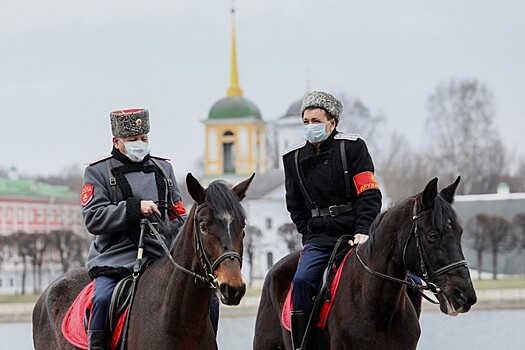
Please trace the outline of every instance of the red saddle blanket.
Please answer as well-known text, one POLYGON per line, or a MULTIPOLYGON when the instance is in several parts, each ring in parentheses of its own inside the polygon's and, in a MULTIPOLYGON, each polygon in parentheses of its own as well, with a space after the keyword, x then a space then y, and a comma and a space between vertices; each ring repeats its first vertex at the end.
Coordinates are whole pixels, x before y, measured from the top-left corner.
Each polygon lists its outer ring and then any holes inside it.
MULTIPOLYGON (((62 323, 62 332, 67 341, 73 345, 81 349, 88 349, 88 341, 84 323, 86 313, 86 309, 91 310, 92 306, 92 299, 94 292, 94 282, 92 281, 81 291, 72 304, 65 316, 62 323)), ((112 349, 117 349, 121 337, 126 315, 129 309, 126 309, 119 318, 113 332, 110 345, 112 349)))
MULTIPOLYGON (((320 310, 319 320, 316 326, 322 329, 324 329, 326 325, 329 313, 331 309, 338 287, 343 267, 351 251, 351 249, 345 256, 341 264, 335 268, 335 275, 329 287, 331 297, 329 301, 325 301, 322 306, 320 310)), ((293 283, 290 288, 285 301, 283 307, 281 315, 281 324, 286 330, 291 331, 291 321, 290 314, 292 310, 293 312, 293 307, 291 295, 293 287, 293 283)))

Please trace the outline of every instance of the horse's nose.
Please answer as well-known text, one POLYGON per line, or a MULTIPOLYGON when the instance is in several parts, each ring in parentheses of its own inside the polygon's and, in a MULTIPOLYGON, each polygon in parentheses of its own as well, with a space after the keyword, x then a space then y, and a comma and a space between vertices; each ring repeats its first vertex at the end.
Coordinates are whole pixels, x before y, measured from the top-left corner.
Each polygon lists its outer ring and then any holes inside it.
POLYGON ((223 282, 219 287, 220 293, 222 297, 223 302, 227 305, 238 305, 240 302, 246 291, 246 286, 244 283, 239 286, 232 286, 223 282))
POLYGON ((477 297, 473 289, 464 291, 455 288, 452 292, 454 297, 454 299, 458 305, 467 310, 470 309, 471 306, 477 302, 477 297))

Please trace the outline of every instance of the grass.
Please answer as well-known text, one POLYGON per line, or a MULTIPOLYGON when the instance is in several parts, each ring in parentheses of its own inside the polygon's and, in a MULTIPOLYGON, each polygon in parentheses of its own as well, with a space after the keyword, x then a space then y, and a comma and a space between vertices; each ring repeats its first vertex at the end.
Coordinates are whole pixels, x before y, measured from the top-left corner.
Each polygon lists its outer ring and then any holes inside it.
MULTIPOLYGON (((521 288, 525 289, 525 278, 514 278, 512 279, 501 279, 497 280, 487 279, 481 280, 473 279, 474 286, 476 290, 499 289, 510 289, 521 288)), ((0 295, 0 303, 35 303, 39 296, 38 294, 28 294, 26 295, 0 295)), ((253 288, 247 288, 246 296, 259 296, 261 293, 261 287, 255 287, 253 288)))
POLYGON ((27 294, 25 295, 0 295, 0 303, 35 303, 39 296, 39 294, 27 294))
POLYGON ((506 289, 525 288, 525 278, 513 279, 502 279, 494 280, 490 279, 482 280, 473 279, 473 283, 476 290, 493 289, 506 289))

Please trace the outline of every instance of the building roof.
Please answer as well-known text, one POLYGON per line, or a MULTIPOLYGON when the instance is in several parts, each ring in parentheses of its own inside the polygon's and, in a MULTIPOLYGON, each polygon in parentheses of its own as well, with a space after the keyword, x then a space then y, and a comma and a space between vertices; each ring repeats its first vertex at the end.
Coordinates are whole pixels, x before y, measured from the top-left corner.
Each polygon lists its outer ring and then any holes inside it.
POLYGON ((36 197, 51 197, 67 199, 74 199, 78 197, 77 193, 73 192, 66 186, 62 186, 52 185, 32 180, 28 180, 4 178, 0 178, 0 196, 5 195, 27 196, 36 197))
MULTIPOLYGON (((285 178, 284 175, 284 171, 277 169, 272 169, 264 174, 256 175, 246 194, 246 199, 251 200, 262 199, 266 195, 271 192, 280 187, 284 187, 285 178)), ((283 199, 284 202, 284 196, 283 199)))
POLYGON ((242 96, 233 96, 229 97, 226 97, 218 101, 214 104, 210 110, 208 120, 217 119, 242 118, 247 118, 254 117, 258 119, 262 119, 261 114, 258 108, 254 103, 247 99, 242 96))
POLYGON ((301 115, 300 110, 301 112, 302 103, 302 99, 299 99, 291 104, 286 112, 284 116, 280 117, 280 119, 289 118, 287 117, 292 117, 296 118, 300 116, 301 115))

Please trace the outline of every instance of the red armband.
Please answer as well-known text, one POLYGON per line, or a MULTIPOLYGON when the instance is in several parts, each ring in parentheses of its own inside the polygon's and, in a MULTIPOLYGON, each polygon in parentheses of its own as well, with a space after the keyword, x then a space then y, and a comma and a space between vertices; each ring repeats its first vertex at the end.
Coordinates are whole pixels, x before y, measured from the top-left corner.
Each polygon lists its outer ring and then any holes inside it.
POLYGON ((379 189, 379 185, 377 184, 375 176, 373 172, 369 171, 365 171, 358 174, 354 176, 353 180, 355 185, 357 195, 359 195, 363 192, 370 189, 379 189))
MULTIPOLYGON (((182 215, 186 214, 186 210, 182 202, 180 201, 178 201, 172 204, 172 208, 178 215, 182 215)), ((169 214, 169 218, 172 220, 176 219, 177 217, 175 213, 170 211, 169 214)))

